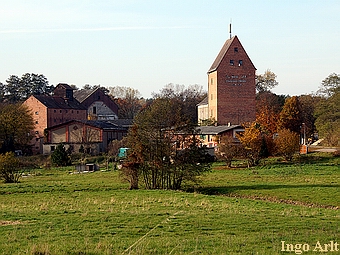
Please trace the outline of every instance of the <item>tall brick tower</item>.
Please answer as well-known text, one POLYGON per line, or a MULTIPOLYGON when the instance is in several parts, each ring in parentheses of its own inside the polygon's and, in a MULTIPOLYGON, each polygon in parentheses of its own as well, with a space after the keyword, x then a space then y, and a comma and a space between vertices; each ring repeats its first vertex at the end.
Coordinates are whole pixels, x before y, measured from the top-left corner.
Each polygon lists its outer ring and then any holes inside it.
POLYGON ((217 121, 218 125, 237 124, 241 124, 247 122, 255 121, 255 98, 256 94, 255 85, 255 75, 256 69, 236 35, 226 41, 209 70, 208 73, 208 113, 210 118, 213 118, 217 121))

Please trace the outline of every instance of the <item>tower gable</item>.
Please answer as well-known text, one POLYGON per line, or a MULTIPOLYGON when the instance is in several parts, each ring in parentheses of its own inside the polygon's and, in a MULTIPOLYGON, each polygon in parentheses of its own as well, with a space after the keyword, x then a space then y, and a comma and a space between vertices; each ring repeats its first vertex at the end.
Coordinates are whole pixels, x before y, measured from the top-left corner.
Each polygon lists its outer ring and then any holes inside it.
POLYGON ((255 88, 255 73, 256 69, 248 55, 236 35, 226 41, 209 70, 208 73, 209 113, 211 118, 215 118, 218 124, 222 125, 229 124, 241 124, 247 122, 255 121, 255 97, 256 93, 255 88))

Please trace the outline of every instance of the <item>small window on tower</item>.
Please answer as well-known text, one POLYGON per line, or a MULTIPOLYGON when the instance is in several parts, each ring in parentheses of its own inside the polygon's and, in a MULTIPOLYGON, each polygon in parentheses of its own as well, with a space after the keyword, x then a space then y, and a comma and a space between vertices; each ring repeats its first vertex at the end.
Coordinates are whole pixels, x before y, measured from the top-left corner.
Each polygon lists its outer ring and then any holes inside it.
POLYGON ((234 52, 238 52, 238 47, 234 47, 234 52))
POLYGON ((234 60, 230 60, 230 65, 233 66, 234 64, 234 60))

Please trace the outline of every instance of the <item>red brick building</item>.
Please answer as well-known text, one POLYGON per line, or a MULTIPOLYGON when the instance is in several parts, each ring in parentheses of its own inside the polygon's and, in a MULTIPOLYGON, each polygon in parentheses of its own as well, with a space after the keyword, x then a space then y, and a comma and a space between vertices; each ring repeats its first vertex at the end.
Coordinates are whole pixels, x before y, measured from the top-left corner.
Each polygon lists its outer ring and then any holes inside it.
POLYGON ((199 115, 198 117, 202 122, 208 113, 209 118, 216 120, 218 125, 225 125, 229 124, 236 125, 255 120, 255 98, 256 94, 255 85, 255 75, 256 69, 236 35, 226 41, 209 70, 208 73, 208 103, 204 106, 200 105, 199 115), (200 114, 201 113, 205 112, 205 116, 200 114), (205 106, 206 110, 203 109, 205 106))
POLYGON ((72 120, 87 120, 87 109, 78 102, 73 96, 73 88, 66 84, 58 84, 55 89, 53 96, 39 95, 32 95, 23 103, 31 109, 33 116, 35 124, 35 129, 32 131, 34 136, 31 143, 32 145, 32 150, 34 154, 42 153, 44 138, 44 130, 47 128, 72 120))

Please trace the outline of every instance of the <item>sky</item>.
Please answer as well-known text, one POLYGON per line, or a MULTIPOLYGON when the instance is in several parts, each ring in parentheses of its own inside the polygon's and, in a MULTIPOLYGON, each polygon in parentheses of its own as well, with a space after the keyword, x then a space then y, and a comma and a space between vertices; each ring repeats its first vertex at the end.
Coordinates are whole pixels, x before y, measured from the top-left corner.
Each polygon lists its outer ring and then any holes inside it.
POLYGON ((257 74, 263 74, 268 68, 275 73, 279 84, 273 91, 277 94, 294 95, 309 94, 317 91, 323 79, 332 73, 340 73, 340 0, 233 0, 50 0, 0 0, 0 82, 4 83, 12 75, 21 76, 26 73, 44 74, 50 84, 67 83, 82 88, 85 84, 100 85, 106 87, 123 86, 137 89, 145 99, 151 96, 153 92, 158 92, 168 83, 187 85, 200 84, 207 91, 207 72, 225 42, 229 37, 229 24, 232 23, 232 35, 237 35, 243 46, 257 69, 257 74))

